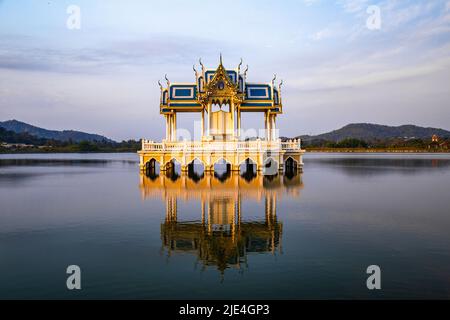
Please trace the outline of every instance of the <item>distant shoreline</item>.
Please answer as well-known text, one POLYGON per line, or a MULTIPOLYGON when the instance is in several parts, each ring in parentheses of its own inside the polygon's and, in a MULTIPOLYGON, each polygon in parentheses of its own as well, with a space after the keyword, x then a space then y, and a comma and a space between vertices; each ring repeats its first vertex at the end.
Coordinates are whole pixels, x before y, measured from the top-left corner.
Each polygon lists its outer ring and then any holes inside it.
POLYGON ((450 153, 450 149, 445 150, 441 149, 436 150, 414 149, 378 149, 372 148, 374 149, 358 148, 305 148, 306 152, 309 153, 315 152, 316 153, 420 153, 433 154, 444 153, 442 154, 450 153))
MULTIPOLYGON (((373 149, 353 148, 355 149, 347 148, 308 148, 304 150, 308 153, 369 153, 387 153, 410 154, 414 153, 429 154, 449 154, 450 150, 439 150, 433 151, 417 149, 406 150, 402 149, 373 149)), ((36 151, 24 150, 22 151, 4 152, 0 152, 0 155, 27 154, 94 154, 123 153, 136 153, 138 152, 133 150, 113 151, 48 151, 36 151)))
POLYGON ((22 151, 12 152, 0 152, 0 155, 4 155, 23 154, 31 154, 29 155, 36 154, 102 154, 119 153, 117 154, 126 153, 137 153, 137 151, 129 151, 123 150, 125 151, 30 151, 26 151, 20 152, 22 151))

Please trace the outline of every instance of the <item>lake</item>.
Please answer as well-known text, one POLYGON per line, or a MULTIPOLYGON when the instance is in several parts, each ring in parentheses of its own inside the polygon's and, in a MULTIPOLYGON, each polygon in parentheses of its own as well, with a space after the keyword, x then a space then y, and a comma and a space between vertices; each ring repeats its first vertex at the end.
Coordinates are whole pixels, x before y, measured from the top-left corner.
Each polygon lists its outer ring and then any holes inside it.
POLYGON ((45 298, 78 299, 82 298, 207 299, 356 299, 450 298, 450 154, 305 154, 303 173, 273 176, 226 174, 158 174, 147 176, 139 172, 138 157, 134 154, 36 154, 32 155, 0 155, 0 298, 45 298), (70 264, 81 267, 82 290, 68 290, 66 269, 70 264), (377 264, 381 270, 381 290, 368 290, 366 268, 377 264))

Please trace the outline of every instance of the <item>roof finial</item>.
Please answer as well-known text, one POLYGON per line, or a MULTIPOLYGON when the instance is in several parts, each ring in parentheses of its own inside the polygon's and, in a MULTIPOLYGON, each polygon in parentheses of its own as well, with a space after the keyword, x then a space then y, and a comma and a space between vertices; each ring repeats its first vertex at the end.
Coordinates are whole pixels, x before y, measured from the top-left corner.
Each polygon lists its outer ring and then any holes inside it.
POLYGON ((272 80, 272 84, 273 86, 275 79, 276 81, 276 74, 274 74, 274 76, 272 80))
POLYGON ((198 73, 196 69, 195 68, 195 63, 193 66, 193 70, 195 74, 196 80, 198 77, 198 73))
POLYGON ((170 82, 168 78, 167 79, 167 74, 165 74, 165 79, 167 83, 168 86, 170 86, 170 82))
POLYGON ((204 66, 201 60, 201 58, 199 58, 199 64, 200 64, 202 68, 202 73, 204 69, 204 66))
POLYGON ((238 66, 238 71, 239 71, 241 66, 243 62, 242 58, 240 58, 240 62, 238 66))
POLYGON ((248 65, 246 65, 246 68, 244 72, 244 77, 246 77, 248 69, 248 65))
POLYGON ((222 53, 220 53, 220 65, 222 65, 222 53))
POLYGON ((163 88, 161 84, 160 80, 158 80, 158 84, 160 88, 161 91, 163 91, 163 88))
POLYGON ((283 84, 283 80, 281 80, 278 86, 278 102, 281 106, 282 99, 281 94, 281 87, 283 84))

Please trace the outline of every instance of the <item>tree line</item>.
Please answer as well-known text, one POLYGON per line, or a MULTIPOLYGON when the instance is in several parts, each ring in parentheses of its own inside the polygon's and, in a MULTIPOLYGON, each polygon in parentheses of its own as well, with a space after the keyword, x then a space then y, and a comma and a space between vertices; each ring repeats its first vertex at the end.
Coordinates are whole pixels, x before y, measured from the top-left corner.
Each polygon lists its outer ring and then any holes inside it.
POLYGON ((398 138, 384 139, 374 139, 370 141, 354 138, 348 138, 338 141, 332 141, 320 139, 309 141, 303 141, 302 146, 307 149, 316 149, 320 148, 325 149, 344 149, 342 148, 351 149, 399 149, 436 150, 449 149, 450 142, 450 138, 441 139, 437 142, 434 142, 430 139, 421 139, 417 138, 407 139, 398 138))
POLYGON ((4 153, 11 152, 134 152, 138 151, 141 147, 140 141, 130 140, 120 142, 102 141, 90 141, 84 140, 79 142, 71 140, 63 141, 51 139, 38 138, 38 137, 25 133, 18 133, 1 128, 0 129, 0 142, 6 145, 0 145, 0 152, 4 153))

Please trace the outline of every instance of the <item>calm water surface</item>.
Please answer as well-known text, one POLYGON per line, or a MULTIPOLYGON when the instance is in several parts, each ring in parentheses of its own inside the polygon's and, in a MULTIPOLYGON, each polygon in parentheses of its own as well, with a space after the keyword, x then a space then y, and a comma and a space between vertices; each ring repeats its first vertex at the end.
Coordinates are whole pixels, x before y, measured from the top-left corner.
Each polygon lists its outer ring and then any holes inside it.
POLYGON ((309 154, 305 156, 304 174, 270 177, 255 176, 165 175, 147 177, 139 173, 137 156, 133 154, 0 155, 0 298, 227 298, 294 298, 450 298, 450 155, 369 155, 309 154), (66 290, 66 267, 73 264, 80 265, 82 272, 82 291, 66 290), (373 264, 380 265, 382 273, 382 289, 376 292, 366 289, 366 267, 373 264))

